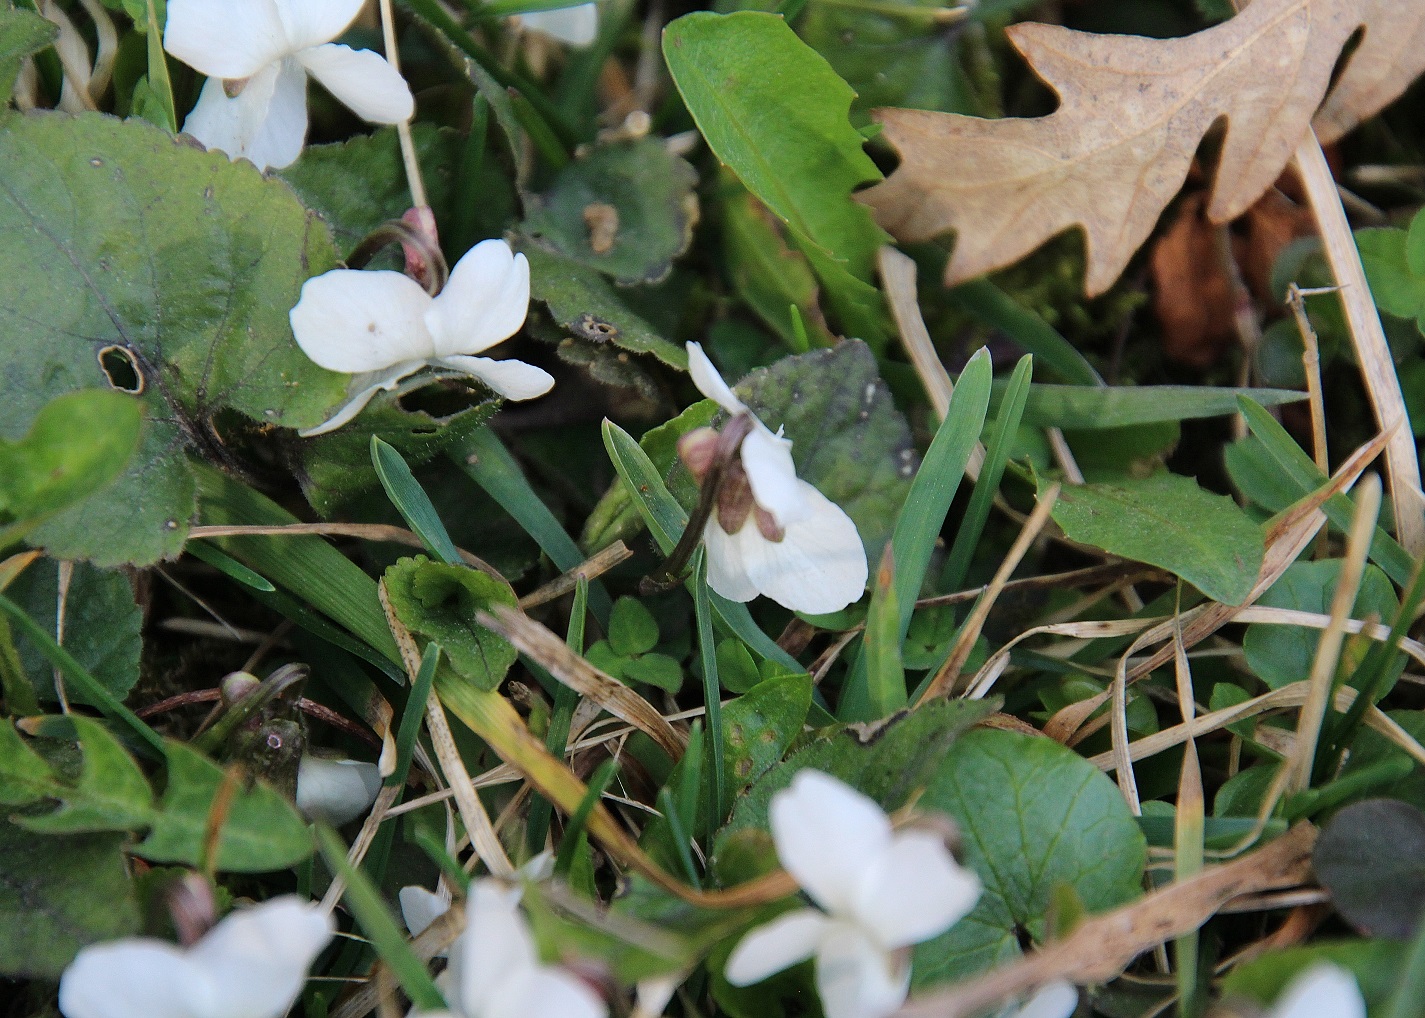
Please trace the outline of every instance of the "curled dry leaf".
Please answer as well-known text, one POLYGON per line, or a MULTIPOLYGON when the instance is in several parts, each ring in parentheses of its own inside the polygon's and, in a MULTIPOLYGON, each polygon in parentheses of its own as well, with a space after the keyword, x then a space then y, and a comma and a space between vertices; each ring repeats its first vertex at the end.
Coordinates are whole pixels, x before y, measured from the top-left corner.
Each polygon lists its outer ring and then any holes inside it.
POLYGON ((1421 4, 1368 0, 1258 0, 1233 19, 1188 37, 1168 40, 1089 34, 1051 25, 1021 24, 1007 30, 1011 41, 1062 101, 1058 110, 1044 118, 989 120, 918 110, 884 109, 875 113, 903 161, 889 179, 861 194, 883 226, 902 240, 922 240, 954 229, 958 235, 945 280, 951 285, 1010 264, 1066 228, 1081 226, 1086 238, 1086 292, 1096 296, 1113 284, 1186 178, 1194 153, 1213 122, 1226 118, 1227 126, 1207 214, 1215 222, 1227 222, 1250 208, 1286 167, 1327 90, 1340 50, 1359 25, 1367 24, 1366 38, 1324 111, 1334 125, 1349 125, 1393 99, 1422 65, 1418 44, 1398 66, 1393 62, 1425 19, 1421 4))

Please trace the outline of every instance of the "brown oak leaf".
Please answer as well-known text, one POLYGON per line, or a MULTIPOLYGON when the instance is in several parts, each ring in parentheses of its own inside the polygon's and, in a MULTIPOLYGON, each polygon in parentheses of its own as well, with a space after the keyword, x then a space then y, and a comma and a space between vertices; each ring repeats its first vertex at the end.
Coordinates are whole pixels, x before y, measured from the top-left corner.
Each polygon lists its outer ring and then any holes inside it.
POLYGON ((1357 0, 1360 15, 1357 20, 1365 27, 1361 44, 1351 55, 1337 82, 1314 120, 1316 133, 1323 144, 1329 144, 1380 111, 1402 93, 1425 69, 1425 4, 1418 0, 1357 0))
POLYGON ((1409 82, 1399 74, 1375 66, 1398 46, 1390 20, 1425 20, 1420 0, 1257 0, 1231 20, 1185 38, 1164 40, 1083 33, 1056 26, 1023 23, 1007 30, 1014 45, 1062 101, 1056 112, 1043 118, 988 120, 926 111, 883 109, 875 112, 902 163, 886 181, 860 194, 882 225, 900 240, 923 240, 954 229, 958 237, 944 277, 951 285, 1013 263, 1057 233, 1077 225, 1085 235, 1087 263, 1085 289, 1091 297, 1111 287, 1183 183, 1203 135, 1220 119, 1227 123, 1207 213, 1212 222, 1227 222, 1251 207, 1286 167, 1325 94, 1342 47, 1369 13, 1373 18, 1331 101, 1332 123, 1346 124, 1388 101, 1387 92, 1409 82))

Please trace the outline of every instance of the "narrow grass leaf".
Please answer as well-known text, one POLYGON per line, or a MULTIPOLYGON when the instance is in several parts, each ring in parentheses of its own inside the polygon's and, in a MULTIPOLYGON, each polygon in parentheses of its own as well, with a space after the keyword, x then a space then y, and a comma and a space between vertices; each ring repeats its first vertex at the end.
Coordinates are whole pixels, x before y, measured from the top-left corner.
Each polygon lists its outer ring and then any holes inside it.
POLYGON ((408 464, 397 450, 378 436, 371 435, 371 458, 379 479, 388 497, 429 551, 447 565, 463 566, 463 561, 429 497, 414 476, 408 464))
POLYGON ((1082 354, 1038 314, 1018 303, 987 279, 979 279, 950 289, 946 294, 949 301, 982 324, 1004 332, 1068 384, 1089 387, 1104 386, 1103 379, 1082 354))
POLYGON ((711 592, 707 584, 705 551, 700 550, 695 559, 693 582, 694 602, 707 724, 707 763, 711 778, 707 838, 710 845, 713 834, 724 822, 731 805, 727 795, 721 710, 721 688, 709 596, 711 592))
POLYGON ((618 771, 618 760, 609 758, 599 766, 591 777, 586 790, 576 809, 571 813, 565 826, 555 864, 554 872, 557 877, 566 878, 569 874, 580 845, 587 841, 586 827, 592 812, 618 771))
POLYGON ((193 541, 185 546, 185 550, 201 561, 212 566, 230 578, 244 585, 265 593, 272 593, 277 589, 271 582, 214 546, 203 541, 193 541))
POLYGON ((962 586, 975 549, 979 543, 1021 422, 1028 395, 1033 366, 1032 355, 1025 355, 1018 363, 1010 379, 999 407, 986 455, 963 521, 957 533, 940 580, 941 589, 953 591, 962 586))
POLYGON ((867 693, 871 718, 886 717, 908 705, 899 627, 899 611, 895 581, 895 563, 892 547, 888 545, 879 568, 869 608, 861 658, 865 661, 867 693))
POLYGON ((347 857, 347 848, 336 833, 323 825, 317 827, 318 840, 324 857, 333 872, 345 880, 345 900, 382 961, 390 968, 417 1011, 445 1011, 445 1001, 425 965, 413 950, 401 927, 366 874, 351 866, 347 857))

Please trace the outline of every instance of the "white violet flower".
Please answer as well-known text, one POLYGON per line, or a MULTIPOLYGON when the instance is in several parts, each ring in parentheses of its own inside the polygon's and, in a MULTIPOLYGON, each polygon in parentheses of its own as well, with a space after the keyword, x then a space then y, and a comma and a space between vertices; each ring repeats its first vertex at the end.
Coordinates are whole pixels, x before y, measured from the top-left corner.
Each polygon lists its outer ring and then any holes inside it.
POLYGON ((817 615, 839 610, 862 597, 869 572, 865 551, 853 520, 812 485, 796 476, 789 440, 773 433, 735 396, 697 342, 687 344, 690 376, 699 390, 735 417, 746 414, 752 421, 752 429, 742 441, 737 458, 724 475, 717 506, 704 527, 708 581, 713 590, 732 601, 746 602, 760 593, 793 610, 817 615))
POLYGON ((362 8, 362 0, 169 0, 163 46, 175 57, 209 77, 183 129, 207 147, 221 149, 233 159, 248 158, 261 169, 285 167, 299 157, 308 130, 306 83, 309 74, 356 114, 368 121, 391 125, 409 120, 415 108, 408 84, 385 58, 371 50, 356 50, 331 42, 343 33, 362 8))
POLYGON ((333 759, 304 754, 299 761, 295 800, 297 808, 307 819, 339 826, 368 812, 379 793, 383 781, 376 764, 349 759, 333 759))
POLYGON ((570 46, 581 48, 591 45, 597 36, 598 24, 598 3, 585 3, 570 7, 525 13, 520 16, 521 23, 527 28, 540 32, 570 46))
POLYGON ((727 961, 725 976, 735 986, 747 986, 808 958, 816 958, 816 983, 826 1018, 883 1018, 896 1010, 906 998, 910 980, 908 946, 940 934, 968 913, 981 895, 981 885, 976 875, 958 864, 937 834, 917 829, 894 831, 887 815, 869 798, 822 772, 806 768, 796 774, 789 787, 773 795, 769 809, 771 830, 780 862, 821 909, 803 908, 782 915, 743 937, 727 961))
POLYGON ((505 887, 493 879, 473 882, 466 905, 466 929, 450 948, 450 965, 439 981, 453 1013, 461 1018, 604 1018, 608 1008, 587 984, 561 968, 540 963, 531 933, 519 910, 520 887, 505 887))
POLYGON ((85 946, 61 976, 58 1007, 67 1018, 282 1018, 303 988, 308 968, 333 935, 334 925, 327 912, 294 896, 283 896, 230 914, 188 949, 151 938, 131 938, 85 946))
POLYGON ((1064 980, 1055 980, 1044 985, 1022 1006, 1005 1014, 1003 1018, 1070 1018, 1078 1006, 1078 992, 1074 985, 1064 980))
POLYGON ((528 261, 523 254, 514 254, 504 240, 494 239, 480 242, 457 262, 443 290, 435 298, 408 276, 400 272, 336 269, 307 280, 289 317, 297 343, 311 360, 329 370, 354 373, 350 401, 326 423, 300 433, 306 436, 324 434, 350 421, 379 391, 393 389, 404 378, 428 366, 469 375, 507 399, 522 400, 541 396, 555 384, 553 378, 541 369, 514 359, 498 360, 475 356, 515 334, 525 322, 530 292, 528 261))
POLYGON ((1270 1012, 1269 1018, 1365 1018, 1366 1012, 1364 1001, 1354 978, 1346 969, 1329 962, 1320 962, 1298 974, 1287 986, 1270 1012))

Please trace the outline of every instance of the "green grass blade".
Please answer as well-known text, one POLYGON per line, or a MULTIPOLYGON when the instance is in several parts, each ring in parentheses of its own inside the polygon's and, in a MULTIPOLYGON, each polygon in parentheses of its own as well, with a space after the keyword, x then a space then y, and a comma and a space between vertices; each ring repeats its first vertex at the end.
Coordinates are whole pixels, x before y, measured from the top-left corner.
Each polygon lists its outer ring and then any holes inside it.
MULTIPOLYGON (((351 632, 388 660, 399 664, 400 657, 379 603, 375 581, 320 536, 256 536, 211 538, 220 549, 250 567, 283 590, 291 592, 351 632)), ((204 525, 289 525, 300 521, 263 495, 217 470, 195 464, 201 500, 200 519, 204 525)))
POLYGON ((895 580, 895 562, 892 548, 888 545, 877 574, 868 611, 865 634, 859 660, 864 661, 869 717, 886 717, 907 706, 908 702, 899 628, 900 618, 895 580))
MULTIPOLYGON (((987 350, 981 349, 970 359, 953 392, 946 416, 929 447, 898 518, 890 545, 895 565, 894 600, 897 607, 895 631, 867 635, 866 640, 880 648, 892 641, 898 649, 903 643, 929 565, 933 549, 961 481, 972 450, 979 439, 988 409, 993 367, 987 350)), ((882 717, 872 699, 865 645, 852 664, 836 714, 841 721, 867 721, 882 717)))
MULTIPOLYGON (((531 487, 521 468, 494 432, 487 428, 479 428, 447 453, 449 458, 492 498, 532 537, 559 570, 567 572, 580 565, 584 557, 577 544, 531 487)), ((591 610, 601 626, 607 628, 613 603, 601 583, 591 583, 589 595, 591 610)))
POLYGON ((463 561, 429 497, 414 476, 409 466, 397 450, 375 435, 371 435, 371 455, 373 464, 387 496, 433 556, 448 565, 462 565, 463 561))
POLYGON ((569 875, 579 843, 587 838, 586 827, 589 817, 618 770, 618 760, 608 759, 598 767, 590 779, 585 793, 574 812, 569 816, 556 860, 554 871, 555 875, 562 878, 569 875))
POLYGON ((232 579, 244 585, 265 593, 272 593, 277 589, 271 582, 212 545, 200 540, 188 543, 184 549, 196 558, 217 569, 232 579))
POLYGON ((147 0, 148 27, 147 38, 148 86, 159 107, 159 115, 166 122, 159 125, 172 133, 177 133, 177 123, 173 93, 163 45, 163 26, 158 24, 155 0, 147 0))
POLYGON ((1006 333, 1066 383, 1081 386, 1104 386, 1104 381, 1093 367, 1074 346, 1036 313, 1022 306, 988 280, 980 279, 952 288, 946 294, 950 302, 981 323, 1006 333))
POLYGON ((378 955, 390 968, 417 1011, 445 1011, 446 1004, 426 966, 413 950, 402 928, 386 905, 377 889, 365 873, 353 868, 348 861, 346 847, 336 833, 323 825, 318 825, 317 830, 319 844, 328 866, 346 881, 344 898, 378 955))
POLYGON ((1033 365, 1032 356, 1027 354, 1019 362, 1011 377, 995 421, 983 464, 963 521, 957 533, 940 580, 941 589, 951 591, 959 589, 965 578, 975 549, 978 545, 1003 476, 1010 452, 1021 421, 1028 394, 1033 365))
MULTIPOLYGON (((1297 488, 1296 497, 1303 497, 1327 483, 1328 479, 1283 427, 1258 403, 1244 396, 1238 398, 1238 404, 1251 432, 1262 444, 1282 472, 1281 477, 1297 488)), ((1384 530, 1378 527, 1371 542, 1368 556, 1401 588, 1409 587, 1415 566, 1414 561, 1401 545, 1384 530)), ((1329 498, 1322 508, 1331 524, 1343 533, 1348 531, 1354 514, 1354 502, 1348 495, 1339 494, 1329 498)))
MULTIPOLYGON (((657 469, 635 440, 616 424, 606 420, 603 426, 604 443, 613 464, 629 492, 633 502, 665 556, 672 551, 688 522, 687 515, 668 489, 657 469)), ((794 672, 804 672, 804 668, 760 629, 752 619, 746 605, 730 601, 713 591, 708 591, 709 601, 717 617, 755 653, 794 672)))

